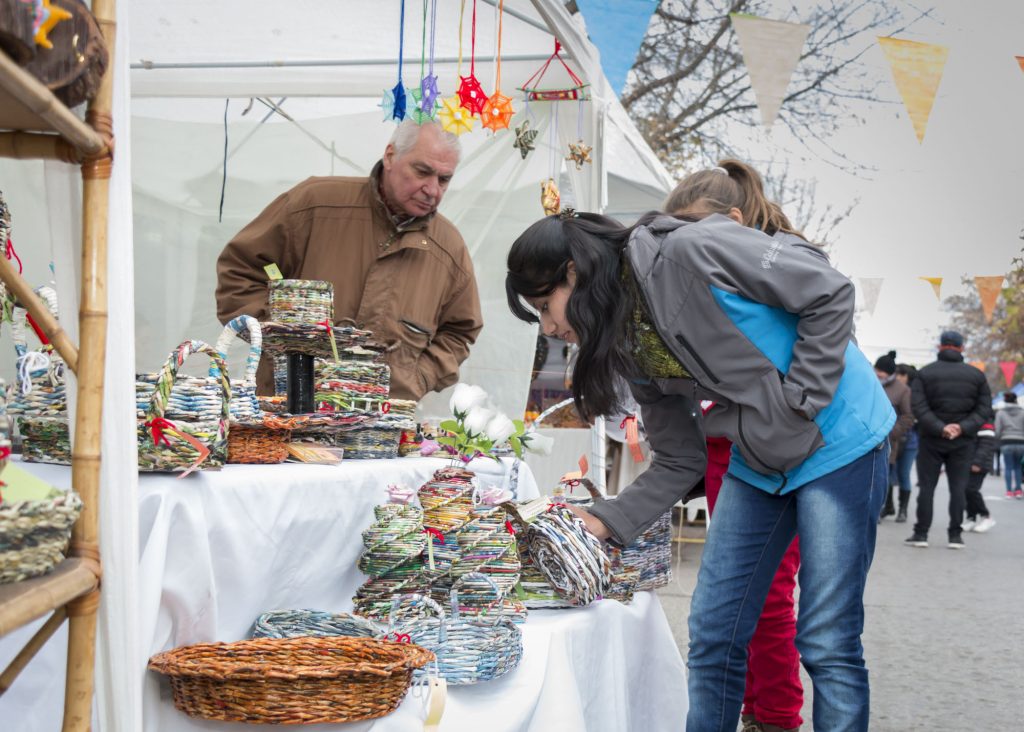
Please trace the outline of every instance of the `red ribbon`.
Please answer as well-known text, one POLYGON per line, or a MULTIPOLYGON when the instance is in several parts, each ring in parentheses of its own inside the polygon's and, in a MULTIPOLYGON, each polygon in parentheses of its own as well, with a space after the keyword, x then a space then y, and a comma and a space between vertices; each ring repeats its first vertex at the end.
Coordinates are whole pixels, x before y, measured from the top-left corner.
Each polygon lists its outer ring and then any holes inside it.
POLYGON ((404 644, 411 644, 411 636, 406 633, 396 633, 388 633, 385 637, 386 640, 393 640, 396 642, 404 644))
POLYGON ((515 532, 514 528, 509 520, 505 520, 505 527, 510 535, 511 535, 515 536, 515 532))
POLYGON ((636 415, 628 415, 622 421, 619 427, 625 430, 625 438, 627 446, 635 462, 639 463, 643 461, 644 457, 639 444, 639 438, 638 421, 636 415))
POLYGON ((162 440, 165 445, 170 446, 170 443, 163 430, 174 430, 174 424, 162 417, 156 417, 143 426, 150 427, 154 445, 159 445, 162 440))
POLYGON ((0 446, 0 460, 9 458, 12 453, 11 446, 0 446))
POLYGON ((319 321, 315 324, 325 326, 329 335, 331 334, 332 330, 332 326, 329 319, 325 318, 323 321, 319 321))
POLYGON ((430 527, 425 527, 422 532, 426 533, 439 540, 442 544, 445 543, 445 538, 443 534, 438 530, 430 527))

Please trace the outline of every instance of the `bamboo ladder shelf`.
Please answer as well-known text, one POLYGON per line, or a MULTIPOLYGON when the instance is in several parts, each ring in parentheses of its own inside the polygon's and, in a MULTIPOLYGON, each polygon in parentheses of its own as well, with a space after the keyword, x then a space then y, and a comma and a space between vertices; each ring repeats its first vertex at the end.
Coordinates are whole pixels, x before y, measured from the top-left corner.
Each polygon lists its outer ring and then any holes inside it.
POLYGON ((76 377, 78 388, 72 459, 72 483, 85 505, 73 529, 68 557, 50 574, 22 582, 0 586, 0 637, 48 613, 52 615, 0 675, 0 695, 66 619, 70 620, 63 732, 86 732, 90 729, 95 655, 96 611, 99 603, 100 567, 98 524, 101 431, 107 320, 107 229, 110 176, 113 152, 111 109, 115 30, 115 0, 92 0, 92 12, 104 34, 111 59, 96 96, 88 105, 85 123, 61 103, 45 86, 0 52, 0 156, 21 159, 53 159, 81 166, 83 181, 81 292, 79 315, 80 347, 76 347, 42 303, 4 257, 0 257, 0 278, 41 327, 76 377))

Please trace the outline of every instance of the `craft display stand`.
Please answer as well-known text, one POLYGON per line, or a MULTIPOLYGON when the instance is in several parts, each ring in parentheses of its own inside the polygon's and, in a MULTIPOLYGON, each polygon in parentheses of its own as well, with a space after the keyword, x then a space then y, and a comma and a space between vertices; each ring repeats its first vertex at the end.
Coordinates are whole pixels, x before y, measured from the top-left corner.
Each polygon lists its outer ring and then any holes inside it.
MULTIPOLYGON (((83 182, 82 275, 79 320, 80 344, 77 348, 32 289, 4 257, 0 257, 0 278, 35 319, 76 377, 78 387, 71 480, 85 507, 74 527, 67 558, 51 574, 21 582, 0 586, 0 637, 49 613, 53 613, 0 675, 0 694, 7 690, 21 671, 62 624, 69 619, 68 659, 62 732, 84 732, 90 729, 94 678, 96 621, 101 573, 98 530, 98 498, 100 478, 100 452, 107 323, 107 221, 113 150, 111 109, 113 77, 108 66, 97 93, 88 106, 84 123, 34 77, 0 52, 0 156, 19 159, 50 159, 81 166, 83 182)), ((110 60, 114 59, 115 0, 93 0, 92 11, 106 39, 110 60)))

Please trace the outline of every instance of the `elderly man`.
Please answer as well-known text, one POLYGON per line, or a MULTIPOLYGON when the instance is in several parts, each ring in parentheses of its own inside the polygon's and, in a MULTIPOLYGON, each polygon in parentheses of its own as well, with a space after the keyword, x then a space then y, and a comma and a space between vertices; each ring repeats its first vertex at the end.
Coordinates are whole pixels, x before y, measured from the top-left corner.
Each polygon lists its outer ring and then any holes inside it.
MULTIPOLYGON (((264 266, 275 262, 285 278, 327 280, 334 284, 335 322, 352 321, 359 327, 373 331, 376 340, 388 346, 392 397, 417 400, 427 393, 457 382, 459 366, 483 325, 471 258, 463 239, 452 223, 436 212, 458 164, 460 151, 457 139, 434 122, 421 125, 408 121, 401 123, 368 178, 311 177, 280 196, 230 241, 218 259, 217 315, 223 323, 242 313, 267 319, 267 277, 264 266)), ((264 359, 259 372, 260 393, 273 393, 270 365, 264 359)))

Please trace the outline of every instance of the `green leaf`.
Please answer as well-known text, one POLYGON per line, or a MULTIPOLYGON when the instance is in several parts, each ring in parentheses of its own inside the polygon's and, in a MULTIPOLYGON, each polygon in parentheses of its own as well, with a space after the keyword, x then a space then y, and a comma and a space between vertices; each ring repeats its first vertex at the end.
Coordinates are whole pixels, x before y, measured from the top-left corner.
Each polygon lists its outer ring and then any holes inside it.
POLYGON ((440 423, 439 428, 445 431, 455 433, 459 433, 463 430, 460 425, 457 421, 453 420, 445 420, 440 423))
POLYGON ((517 458, 522 458, 522 443, 520 439, 516 436, 509 437, 509 444, 517 458))
POLYGON ((455 438, 444 436, 440 436, 435 439, 440 444, 446 445, 455 448, 456 446, 456 442, 455 438))

